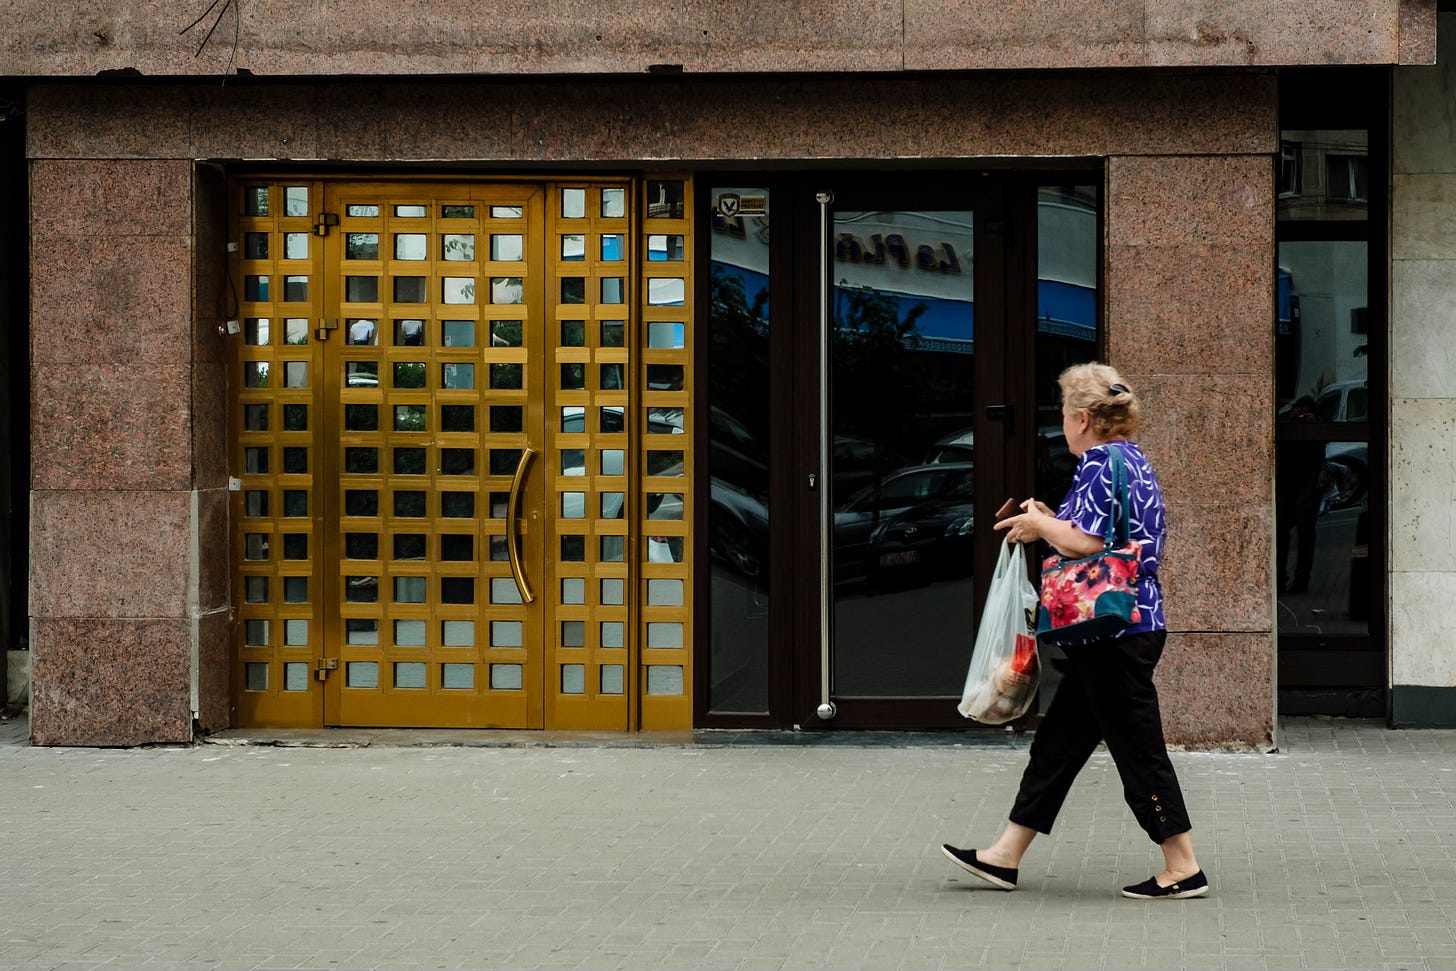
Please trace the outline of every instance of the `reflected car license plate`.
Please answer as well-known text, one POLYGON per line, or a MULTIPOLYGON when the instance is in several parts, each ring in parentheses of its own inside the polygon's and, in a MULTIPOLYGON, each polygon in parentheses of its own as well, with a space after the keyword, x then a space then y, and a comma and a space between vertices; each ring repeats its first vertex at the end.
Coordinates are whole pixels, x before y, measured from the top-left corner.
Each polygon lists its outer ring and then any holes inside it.
POLYGON ((882 554, 879 559, 880 566, 890 566, 911 564, 918 561, 918 550, 907 550, 882 554))

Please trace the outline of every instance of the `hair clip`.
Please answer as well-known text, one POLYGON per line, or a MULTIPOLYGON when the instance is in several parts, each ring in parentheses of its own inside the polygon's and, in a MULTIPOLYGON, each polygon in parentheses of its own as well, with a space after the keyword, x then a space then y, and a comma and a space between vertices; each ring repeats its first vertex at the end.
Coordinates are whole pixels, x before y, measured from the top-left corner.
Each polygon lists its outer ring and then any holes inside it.
POLYGON ((1113 384, 1108 389, 1110 394, 1131 394, 1130 389, 1121 384, 1113 384))

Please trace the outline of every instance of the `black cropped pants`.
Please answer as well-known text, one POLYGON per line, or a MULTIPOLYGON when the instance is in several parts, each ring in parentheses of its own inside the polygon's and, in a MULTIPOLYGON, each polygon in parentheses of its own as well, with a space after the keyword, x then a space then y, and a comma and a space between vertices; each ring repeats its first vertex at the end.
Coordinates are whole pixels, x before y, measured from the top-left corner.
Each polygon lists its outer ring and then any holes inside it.
POLYGON ((1049 833, 1075 778, 1100 742, 1105 741, 1120 775, 1126 801, 1140 826, 1156 844, 1191 829, 1179 784, 1166 749, 1153 673, 1167 640, 1164 630, 1123 636, 1068 648, 1063 679, 1035 735, 1010 820, 1044 834, 1049 833))

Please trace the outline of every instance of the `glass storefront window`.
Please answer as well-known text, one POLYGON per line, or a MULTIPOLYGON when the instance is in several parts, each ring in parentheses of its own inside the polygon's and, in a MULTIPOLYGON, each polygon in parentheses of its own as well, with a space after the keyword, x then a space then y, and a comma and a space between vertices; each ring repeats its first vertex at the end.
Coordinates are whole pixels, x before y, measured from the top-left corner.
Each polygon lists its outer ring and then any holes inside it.
POLYGON ((1368 567, 1370 460, 1369 410, 1368 245, 1364 240, 1285 241, 1278 247, 1276 341, 1277 450, 1276 465, 1276 577, 1280 635, 1368 636, 1370 577, 1368 567))

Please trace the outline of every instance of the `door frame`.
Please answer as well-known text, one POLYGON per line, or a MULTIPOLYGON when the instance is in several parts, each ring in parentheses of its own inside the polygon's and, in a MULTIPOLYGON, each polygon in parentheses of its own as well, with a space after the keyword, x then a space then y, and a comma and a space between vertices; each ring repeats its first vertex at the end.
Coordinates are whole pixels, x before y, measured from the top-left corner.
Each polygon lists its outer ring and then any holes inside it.
MULTIPOLYGON (((658 434, 655 446, 666 453, 686 453, 687 464, 674 470, 669 466, 649 476, 652 436, 646 433, 650 426, 643 413, 647 405, 692 414, 689 360, 694 352, 692 325, 694 291, 692 284, 693 255, 690 211, 684 211, 683 200, 692 196, 692 173, 678 169, 620 171, 616 170, 569 172, 526 170, 484 174, 425 170, 395 173, 366 170, 358 172, 262 165, 242 167, 228 173, 228 236, 242 233, 244 214, 241 198, 248 185, 305 185, 309 187, 309 213, 298 215, 290 229, 316 237, 334 236, 337 246, 340 227, 329 233, 327 227, 339 227, 338 213, 324 214, 325 200, 348 187, 364 185, 400 185, 428 192, 447 186, 483 191, 497 185, 520 186, 540 190, 620 187, 626 194, 625 213, 603 213, 602 219, 623 220, 625 241, 622 260, 605 256, 599 261, 613 266, 584 272, 591 288, 599 272, 612 277, 621 276, 624 299, 596 301, 607 304, 622 304, 620 310, 591 317, 586 323, 618 317, 622 334, 610 343, 576 345, 611 349, 613 362, 626 365, 628 381, 622 388, 613 388, 614 399, 606 404, 615 407, 619 398, 624 413, 621 468, 621 488, 632 512, 600 519, 624 520, 623 530, 610 530, 611 535, 623 537, 624 553, 611 560, 611 572, 595 571, 588 573, 588 580, 621 579, 624 600, 598 603, 597 608, 609 606, 620 614, 624 630, 621 644, 607 644, 604 635, 597 648, 622 651, 622 690, 614 693, 605 688, 595 694, 610 695, 614 714, 618 705, 617 694, 626 713, 624 726, 584 723, 594 713, 575 703, 557 698, 554 715, 547 696, 557 675, 544 669, 553 660, 550 649, 542 653, 543 676, 526 675, 528 679, 542 682, 539 698, 530 702, 529 727, 581 729, 676 730, 691 727, 692 633, 695 627, 691 580, 696 565, 689 559, 645 561, 646 521, 653 509, 648 489, 684 493, 686 515, 665 515, 651 526, 654 535, 682 537, 686 552, 691 552, 692 503, 696 501, 691 479, 682 474, 695 468, 692 436, 658 434), (689 243, 677 249, 675 256, 649 263, 647 258, 648 234, 663 234, 689 243), (645 343, 646 328, 662 321, 675 322, 680 329, 678 341, 648 350, 645 343), (671 383, 649 390, 645 384, 650 365, 680 368, 686 381, 676 388, 671 383), (670 591, 656 604, 646 603, 646 584, 663 580, 681 584, 683 596, 675 602, 670 591), (665 209, 644 207, 645 192, 655 185, 668 189, 678 184, 675 200, 665 209), (647 633, 654 624, 667 628, 684 628, 676 639, 664 636, 660 645, 648 647, 647 633), (666 668, 661 691, 649 691, 653 664, 666 668), (653 281, 664 280, 667 294, 654 304, 649 297, 653 281), (676 281, 686 300, 671 303, 672 284, 676 281), (681 690, 674 690, 672 670, 679 667, 681 690), (574 711, 563 717, 568 704, 574 711), (619 261, 622 273, 614 272, 619 261)), ((280 664, 275 639, 260 647, 257 657, 244 657, 243 616, 237 617, 231 636, 231 703, 244 720, 272 727, 310 727, 341 722, 343 713, 337 697, 346 670, 338 642, 327 646, 321 633, 310 637, 308 667, 310 690, 297 692, 307 702, 280 711, 277 706, 262 711, 257 703, 245 706, 244 666, 249 663, 280 664)), ((523 495, 530 493, 523 506, 540 507, 554 497, 534 495, 550 485, 544 473, 553 456, 538 454, 526 479, 523 495)), ((239 533, 243 526, 240 494, 230 499, 229 526, 229 571, 237 577, 242 556, 239 533)), ((525 403, 528 409, 562 405, 553 397, 563 389, 548 393, 544 387, 566 358, 542 358, 538 367, 547 377, 536 376, 543 388, 525 403)), ((538 595, 544 599, 560 585, 544 582, 555 575, 547 568, 557 559, 552 536, 540 533, 547 546, 537 550, 535 568, 541 577, 538 595)), ((238 439, 243 427, 237 413, 242 404, 235 393, 229 399, 229 466, 242 470, 233 450, 243 448, 238 439)), ((309 315, 319 330, 330 330, 323 312, 331 306, 322 289, 311 295, 309 315)), ((324 264, 323 249, 315 238, 309 257, 317 264, 309 272, 321 288, 336 274, 318 268, 324 264)), ((322 391, 325 382, 317 378, 311 382, 311 391, 325 398, 310 423, 311 434, 322 435, 323 413, 332 397, 322 391)), ((240 246, 226 262, 226 271, 236 293, 242 290, 243 258, 240 246)), ((337 603, 338 597, 325 597, 317 584, 311 584, 310 605, 323 601, 324 616, 328 616, 328 603, 337 603)), ((618 661, 616 655, 601 658, 595 653, 584 658, 590 677, 592 664, 618 661)), ((319 541, 310 543, 310 553, 318 553, 329 541, 320 530, 313 531, 319 541)), ((339 559, 337 547, 342 524, 329 531, 332 555, 339 559)), ((536 231, 543 253, 557 252, 545 234, 536 231)), ((484 414, 478 415, 477 437, 483 442, 488 438, 484 414)), ((543 313, 538 315, 544 328, 555 328, 560 321, 543 313)), ((590 439, 587 448, 618 447, 616 442, 590 439)), ((318 471, 318 458, 309 463, 315 478, 338 479, 318 471)), ((542 216, 548 229, 550 223, 551 196, 543 205, 542 216)), ((281 680, 273 678, 269 691, 256 692, 272 699, 281 680)), ((475 552, 480 563, 488 555, 484 539, 475 552)), ((310 517, 321 515, 322 504, 310 501, 310 517)), ((594 355, 588 363, 588 371, 606 357, 594 355)), ((602 534, 591 528, 584 534, 590 542, 602 534)), ((539 261, 545 274, 551 261, 542 256, 539 261)), ((241 368, 235 351, 228 366, 241 368)), ((539 533, 548 517, 543 516, 533 531, 539 533)), ((483 445, 478 461, 487 461, 483 445)), ((477 597, 484 595, 485 587, 477 587, 477 597)), ((328 488, 314 481, 309 488, 328 488)), ((488 727, 483 723, 459 727, 488 727)), ((595 703, 593 691, 584 692, 595 703)), ((615 483, 600 488, 617 489, 615 483)), ((552 281, 542 280, 549 290, 552 281)), ((489 319, 482 309, 481 320, 489 319)), ((234 345, 241 347, 242 337, 234 345)))
MULTIPOLYGON (((836 194, 831 208, 975 210, 976 382, 974 408, 978 453, 1003 455, 999 468, 978 473, 974 506, 977 522, 989 523, 1007 495, 1028 496, 1035 482, 1037 293, 1037 187, 1058 184, 1105 184, 1102 159, 1065 160, 1061 164, 805 172, 727 170, 697 173, 699 213, 707 213, 715 185, 759 185, 771 191, 774 244, 770 252, 770 408, 777 419, 769 449, 771 505, 775 528, 770 531, 769 711, 763 715, 710 713, 709 648, 712 626, 706 502, 701 503, 696 525, 698 602, 703 605, 696 644, 695 725, 714 728, 747 727, 805 730, 986 730, 962 717, 945 698, 834 699, 838 711, 832 720, 819 719, 820 657, 818 498, 805 484, 819 468, 818 373, 818 313, 827 290, 819 268, 820 210, 814 193, 828 189, 836 194), (1010 405, 1010 424, 986 417, 989 404, 1010 405)), ((997 551, 993 532, 985 527, 977 532, 973 587, 976 605, 984 602, 997 551)), ((704 490, 710 485, 707 380, 700 382, 697 481, 704 490)), ((1098 209, 1098 349, 1103 351, 1101 213, 1098 209)), ((710 253, 710 219, 698 219, 699 254, 705 265, 710 253)), ((694 367, 707 374, 709 339, 700 340, 694 367)), ((710 273, 698 267, 699 307, 709 306, 704 292, 710 273)), ((975 631, 964 633, 967 661, 975 631)), ((710 322, 705 310, 700 324, 705 334, 710 322)))

